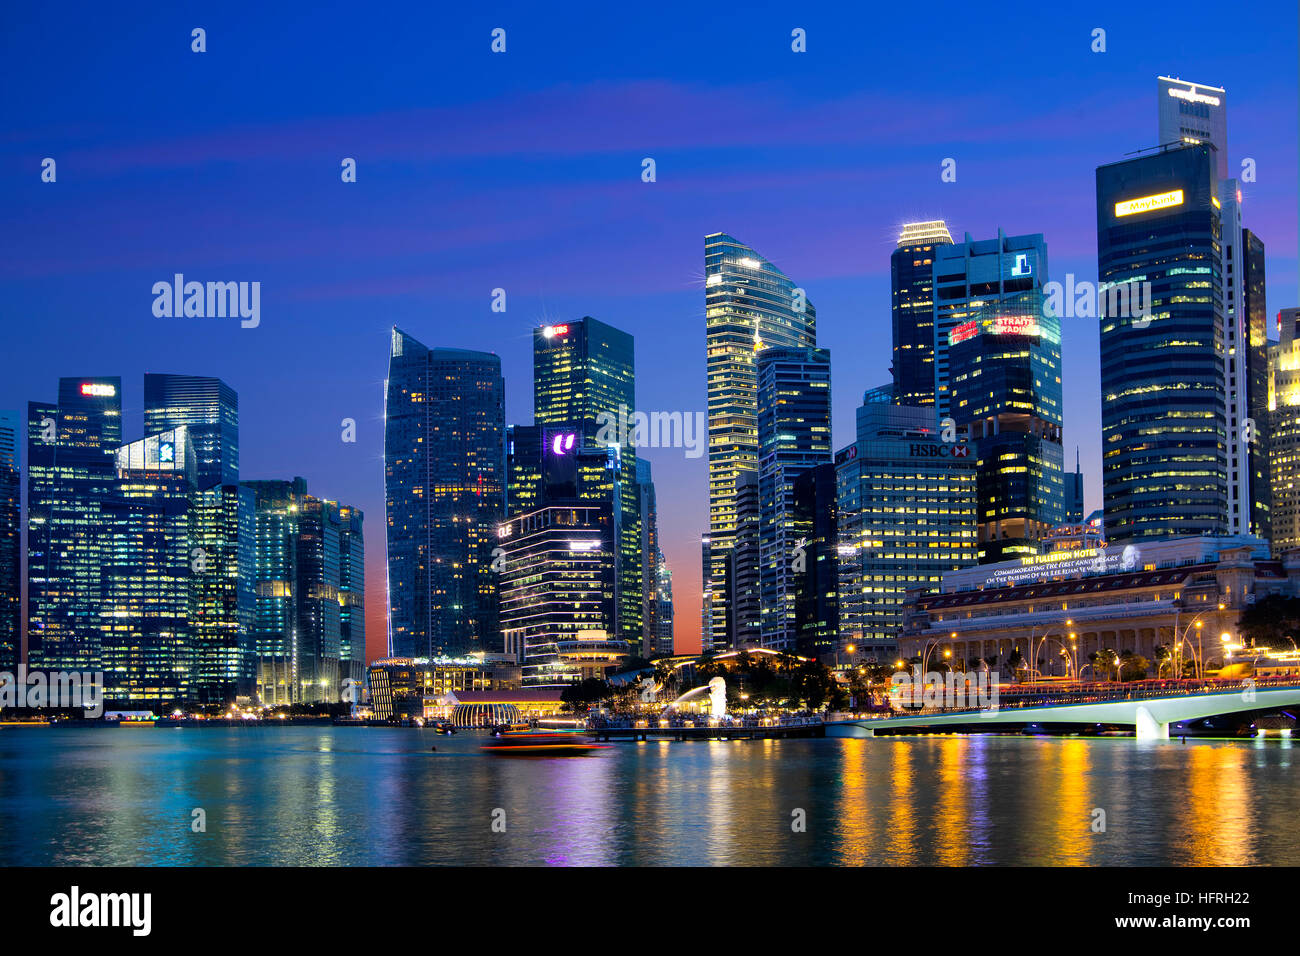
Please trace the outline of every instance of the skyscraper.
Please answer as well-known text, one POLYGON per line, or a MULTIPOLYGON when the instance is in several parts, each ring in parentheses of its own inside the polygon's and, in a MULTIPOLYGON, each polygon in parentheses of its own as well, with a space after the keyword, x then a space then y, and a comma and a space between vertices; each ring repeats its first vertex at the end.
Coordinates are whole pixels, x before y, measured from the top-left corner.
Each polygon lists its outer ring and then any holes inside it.
POLYGON ((950 348, 961 340, 987 304, 1013 298, 1029 293, 1041 296, 1047 268, 1045 243, 1042 234, 1008 236, 1000 228, 996 239, 975 241, 967 232, 963 243, 938 245, 934 249, 935 353, 935 402, 940 420, 954 414, 951 398, 952 378, 949 357, 950 348))
POLYGON ((58 670, 98 670, 101 660, 101 568, 111 562, 112 546, 106 506, 117 495, 116 454, 122 443, 120 377, 60 378, 57 404, 29 402, 27 430, 28 496, 28 656, 32 666, 58 670))
POLYGON ((339 522, 340 573, 339 597, 340 609, 340 650, 339 673, 344 692, 343 700, 353 702, 360 697, 346 695, 349 688, 359 688, 364 685, 367 663, 365 617, 365 596, 364 515, 358 508, 343 505, 338 508, 339 522))
POLYGON ((221 704, 255 692, 256 661, 250 632, 253 622, 254 501, 252 491, 239 488, 239 417, 237 392, 219 378, 172 374, 145 374, 144 379, 144 420, 146 437, 184 426, 195 451, 197 492, 193 501, 192 519, 196 566, 203 567, 192 579, 191 627, 194 665, 193 688, 195 698, 202 703, 221 704))
POLYGON ((976 562, 976 459, 967 443, 936 440, 932 407, 897 406, 867 401, 857 411, 856 442, 835 454, 839 533, 838 561, 839 581, 838 605, 840 645, 852 643, 861 657, 891 663, 896 657, 905 595, 910 588, 936 588, 944 573, 976 562))
POLYGON ((1269 473, 1271 485, 1271 537, 1274 553, 1300 547, 1300 333, 1300 308, 1282 309, 1278 317, 1279 341, 1269 347, 1269 416, 1266 427, 1269 432, 1269 473))
POLYGON ((20 426, 17 412, 0 410, 0 671, 13 671, 21 658, 21 520, 19 446, 20 426))
POLYGON ((117 492, 102 502, 103 522, 97 531, 108 539, 109 549, 98 566, 100 593, 97 609, 101 633, 99 669, 104 671, 104 697, 118 706, 162 710, 194 699, 195 645, 191 622, 191 581, 207 569, 192 556, 191 511, 197 482, 197 460, 186 425, 122 446, 115 453, 117 492))
POLYGON ((497 355, 454 349, 429 349, 406 333, 393 328, 386 390, 385 455, 389 621, 389 654, 395 657, 435 657, 498 649, 500 638, 497 616, 497 582, 492 560, 496 534, 505 512, 505 449, 504 384, 497 355))
POLYGON ((893 355, 893 401, 905 405, 934 405, 935 374, 934 361, 934 275, 933 264, 936 245, 952 245, 952 239, 944 220, 904 224, 898 239, 898 245, 891 257, 893 355))
POLYGON ((805 472, 832 459, 831 439, 830 356, 828 350, 812 348, 768 348, 758 352, 758 478, 760 503, 759 550, 762 645, 774 649, 792 649, 797 639, 797 578, 806 572, 806 565, 795 552, 806 539, 800 535, 795 505, 795 481, 805 472))
POLYGON ((346 679, 358 680, 364 654, 364 623, 357 634, 358 621, 364 619, 363 580, 357 578, 364 561, 361 536, 362 514, 355 508, 309 495, 305 479, 256 480, 243 483, 256 495, 256 618, 252 639, 258 656, 257 685, 262 703, 272 705, 306 702, 336 702, 344 698, 346 679))
POLYGON ((585 445, 595 444, 602 413, 613 415, 616 421, 622 407, 630 414, 635 408, 635 375, 634 340, 631 335, 590 317, 572 322, 538 327, 533 333, 534 423, 541 426, 573 426, 585 445))
MULTIPOLYGON (((977 536, 979 563, 991 563, 1039 554, 1040 543, 1065 517, 1065 490, 1061 425, 1062 394, 1059 319, 1044 313, 1042 292, 1036 288, 999 299, 991 299, 972 309, 974 317, 951 332, 949 352, 951 416, 959 433, 965 436, 977 460, 977 536)), ((1045 265, 1045 252, 1035 265, 1045 265)))
POLYGON ((726 576, 730 553, 735 543, 740 474, 758 468, 756 352, 764 348, 807 348, 816 346, 816 311, 803 289, 798 287, 776 267, 730 235, 715 233, 705 238, 706 337, 709 446, 710 556, 704 592, 710 603, 709 628, 702 638, 704 648, 727 646, 726 576))
POLYGON ((224 705, 241 696, 252 697, 256 688, 257 657, 253 642, 255 615, 256 548, 255 497, 251 489, 229 484, 217 484, 194 492, 190 516, 190 552, 191 558, 190 631, 192 636, 194 673, 191 684, 195 701, 206 704, 224 705))
POLYGON ((1157 78, 1158 146, 1210 144, 1213 148, 1214 176, 1216 182, 1227 179, 1226 93, 1224 89, 1162 76, 1157 78))
POLYGON ((1264 244, 1249 229, 1243 229, 1241 248, 1242 319, 1241 323, 1244 358, 1241 365, 1246 387, 1246 408, 1250 427, 1244 437, 1250 516, 1249 533, 1267 540, 1272 539, 1269 464, 1269 377, 1264 244))
MULTIPOLYGON (((633 336, 590 317, 569 323, 545 326, 534 330, 534 427, 542 427, 547 435, 573 435, 577 450, 614 448, 614 459, 601 458, 599 464, 610 471, 613 482, 583 481, 580 496, 584 501, 606 492, 614 496, 612 503, 616 536, 617 635, 637 650, 645 638, 645 570, 642 551, 641 493, 637 484, 638 465, 632 435, 604 425, 620 422, 635 411, 635 353, 633 336)), ((574 461, 588 460, 580 455, 574 461)))
POLYGON ((219 484, 237 486, 239 478, 238 399, 234 389, 218 378, 170 374, 146 374, 144 378, 145 416, 145 436, 186 425, 196 453, 199 489, 219 484))
POLYGON ((1104 511, 1107 538, 1114 542, 1228 532, 1228 460, 1220 206, 1213 149, 1206 144, 1170 148, 1096 169, 1099 272, 1103 286, 1150 282, 1150 316, 1106 315, 1100 319, 1104 511))

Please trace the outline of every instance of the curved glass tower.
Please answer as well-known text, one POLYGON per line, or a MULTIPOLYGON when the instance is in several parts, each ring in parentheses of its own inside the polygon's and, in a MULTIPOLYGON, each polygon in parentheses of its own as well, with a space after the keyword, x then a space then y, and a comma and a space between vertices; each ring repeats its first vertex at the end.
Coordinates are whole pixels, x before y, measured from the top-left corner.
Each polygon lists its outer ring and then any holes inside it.
POLYGON ((734 646, 757 640, 757 635, 740 635, 729 614, 727 572, 737 535, 737 503, 742 474, 758 468, 757 387, 756 353, 763 348, 807 348, 816 346, 816 312, 801 290, 776 267, 730 235, 715 233, 705 238, 707 386, 709 434, 709 490, 710 512, 709 553, 704 591, 707 596, 709 632, 701 635, 703 648, 734 646))

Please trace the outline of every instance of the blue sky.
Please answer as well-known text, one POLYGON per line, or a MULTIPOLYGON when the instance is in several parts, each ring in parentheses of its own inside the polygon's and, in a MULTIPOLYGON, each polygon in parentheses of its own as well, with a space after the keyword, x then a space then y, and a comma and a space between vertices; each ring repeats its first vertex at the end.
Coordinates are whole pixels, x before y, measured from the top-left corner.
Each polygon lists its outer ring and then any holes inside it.
MULTIPOLYGON (((722 230, 751 245, 806 288, 818 308, 820 344, 832 350, 836 447, 849 443, 861 391, 889 379, 889 256, 900 222, 944 217, 956 234, 1045 233, 1051 277, 1096 278, 1094 167, 1156 143, 1155 77, 1163 73, 1227 88, 1230 169, 1254 158, 1259 181, 1244 186, 1245 219, 1268 246, 1269 314, 1297 302, 1297 13, 1295 3, 1253 3, 1230 17, 1219 4, 935 5, 571 5, 563 13, 524 4, 477 5, 463 13, 427 4, 325 4, 287 11, 248 5, 14 7, 0 42, 0 211, 0 313, 9 361, 0 380, 0 409, 54 397, 58 375, 122 374, 128 439, 139 436, 144 371, 220 375, 240 392, 245 477, 307 477, 314 492, 366 510, 372 647, 382 630, 382 391, 389 327, 396 323, 427 344, 493 350, 503 356, 509 421, 531 421, 530 329, 588 313, 635 334, 642 409, 704 409, 703 235, 722 230), (261 281, 262 325, 247 330, 230 320, 154 318, 150 287, 180 271, 192 279, 261 281), (339 441, 343 417, 358 420, 357 444, 339 441), (340 182, 342 158, 358 160, 358 182, 340 182), (207 53, 190 52, 192 28, 207 30, 207 53), (57 160, 57 183, 40 182, 42 158, 57 160), (642 158, 656 159, 657 183, 640 181, 642 158), (507 289, 507 312, 491 312, 491 290, 507 289), (793 28, 807 30, 807 53, 790 51, 793 28), (957 159, 957 182, 940 182, 940 163, 957 159), (494 27, 506 29, 506 53, 489 50, 494 27), (1090 52, 1095 27, 1106 29, 1106 53, 1090 52)), ((679 640, 690 647, 698 630, 699 534, 707 524, 706 461, 652 448, 668 555, 677 581, 679 640)), ((1100 506, 1097 325, 1067 318, 1063 335, 1067 459, 1081 446, 1090 508, 1100 506)))

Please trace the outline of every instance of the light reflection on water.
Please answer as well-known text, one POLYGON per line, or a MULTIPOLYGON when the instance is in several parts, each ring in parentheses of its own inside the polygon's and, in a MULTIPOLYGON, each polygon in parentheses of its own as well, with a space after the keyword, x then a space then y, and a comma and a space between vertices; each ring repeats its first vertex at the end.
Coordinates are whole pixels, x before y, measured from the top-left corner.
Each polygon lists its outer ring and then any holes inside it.
POLYGON ((583 758, 510 758, 480 754, 481 736, 466 732, 450 738, 410 729, 258 726, 233 729, 5 729, 0 732, 0 865, 344 865, 455 864, 612 865, 1203 865, 1300 864, 1300 840, 1292 823, 1300 812, 1300 797, 1290 740, 1149 742, 1120 738, 925 737, 881 739, 623 743, 583 758), (207 832, 191 832, 193 809, 206 810, 207 832), (492 832, 493 810, 504 810, 506 832, 492 832), (1105 810, 1105 833, 1093 832, 1095 809, 1105 810), (799 810, 807 821, 805 833, 791 828, 799 810))

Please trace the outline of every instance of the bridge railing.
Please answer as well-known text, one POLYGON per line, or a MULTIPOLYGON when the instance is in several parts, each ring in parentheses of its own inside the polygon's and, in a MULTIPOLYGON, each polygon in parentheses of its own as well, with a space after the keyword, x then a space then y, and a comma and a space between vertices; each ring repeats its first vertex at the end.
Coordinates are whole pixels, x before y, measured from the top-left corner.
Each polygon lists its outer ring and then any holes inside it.
MULTIPOLYGON (((1048 687, 1015 684, 998 687, 996 710, 1001 710, 1054 705, 1069 705, 1190 696, 1205 694, 1240 693, 1248 689, 1300 687, 1300 676, 1283 675, 1275 677, 1232 679, 1211 678, 1196 680, 1178 679, 1124 682, 1054 683, 1048 687)), ((866 713, 855 719, 886 719, 892 716, 916 716, 987 711, 994 707, 954 706, 924 706, 913 707, 902 704, 892 713, 866 713)), ((974 696, 974 688, 958 687, 970 697, 974 696)), ((917 696, 924 697, 924 687, 916 686, 917 696)), ((941 688, 945 685, 936 682, 933 686, 941 688)))

